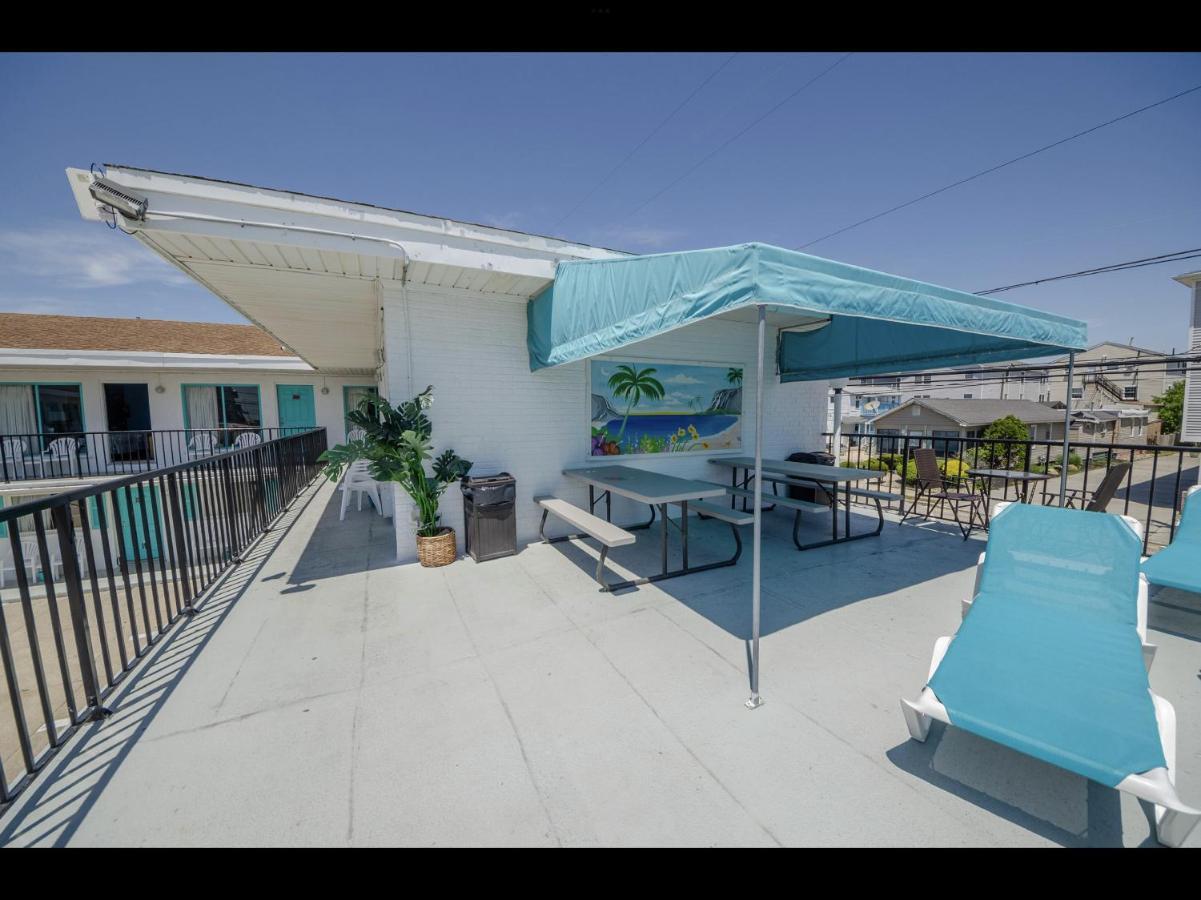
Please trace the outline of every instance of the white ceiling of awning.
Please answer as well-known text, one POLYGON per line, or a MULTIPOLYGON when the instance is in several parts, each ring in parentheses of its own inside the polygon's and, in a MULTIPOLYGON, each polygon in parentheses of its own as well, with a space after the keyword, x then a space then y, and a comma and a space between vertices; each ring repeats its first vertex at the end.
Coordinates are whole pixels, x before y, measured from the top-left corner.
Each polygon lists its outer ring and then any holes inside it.
MULTIPOLYGON (((556 259, 606 258, 615 252, 544 237, 366 205, 189 176, 110 166, 104 177, 150 200, 145 222, 122 221, 122 229, 204 285, 247 318, 265 328, 317 370, 329 374, 371 374, 378 364, 379 282, 400 282, 519 298, 531 297, 550 283, 556 259)), ((68 169, 67 176, 84 218, 96 219, 96 206, 86 190, 92 176, 84 170, 68 169)))

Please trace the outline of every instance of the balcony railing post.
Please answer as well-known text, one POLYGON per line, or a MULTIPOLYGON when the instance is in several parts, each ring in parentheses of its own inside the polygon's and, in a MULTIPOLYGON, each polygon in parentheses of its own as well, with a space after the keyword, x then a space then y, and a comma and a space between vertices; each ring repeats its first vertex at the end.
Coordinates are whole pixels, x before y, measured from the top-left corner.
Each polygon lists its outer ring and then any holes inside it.
POLYGON ((175 545, 177 549, 176 557, 184 598, 183 614, 189 616, 195 615, 193 604, 194 595, 190 575, 187 544, 184 533, 182 506, 180 502, 179 487, 176 473, 172 472, 167 475, 168 499, 175 545))
POLYGON ((51 509, 51 517, 58 535, 61 565, 67 593, 88 715, 88 721, 106 718, 112 712, 101 705, 101 691, 92 644, 91 633, 84 596, 69 504, 58 504, 51 509))

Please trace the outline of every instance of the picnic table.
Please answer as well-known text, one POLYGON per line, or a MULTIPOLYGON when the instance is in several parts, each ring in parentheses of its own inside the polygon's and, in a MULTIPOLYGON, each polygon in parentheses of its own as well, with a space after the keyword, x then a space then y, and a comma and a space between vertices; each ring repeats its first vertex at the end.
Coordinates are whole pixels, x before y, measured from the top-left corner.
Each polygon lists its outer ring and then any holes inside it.
POLYGON ((682 478, 622 465, 605 465, 562 470, 564 476, 587 483, 589 488, 589 514, 603 498, 606 506, 606 520, 611 522, 611 499, 614 494, 651 506, 650 521, 632 526, 625 526, 627 530, 647 529, 654 523, 657 509, 662 520, 661 541, 661 570, 657 575, 609 586, 614 589, 734 564, 730 561, 694 566, 689 566, 688 523, 689 502, 725 496, 727 492, 724 486, 709 482, 682 478), (668 504, 678 504, 682 507, 678 527, 681 538, 682 568, 669 569, 669 525, 674 525, 667 511, 668 504))
MULTIPOLYGON (((794 542, 800 551, 880 535, 884 522, 881 501, 897 500, 899 496, 880 491, 853 488, 854 483, 882 478, 880 471, 779 460, 762 460, 760 467, 763 473, 776 477, 772 481, 787 484, 816 484, 832 498, 832 539, 802 545, 794 524, 794 542), (878 525, 875 531, 852 534, 850 508, 852 495, 864 496, 875 501, 878 515, 878 525), (837 508, 841 491, 844 523, 843 536, 839 535, 837 508)), ((731 468, 731 492, 746 493, 748 484, 754 479, 755 459, 749 456, 711 457, 710 464, 731 468), (738 472, 739 468, 743 470, 740 486, 738 472)))

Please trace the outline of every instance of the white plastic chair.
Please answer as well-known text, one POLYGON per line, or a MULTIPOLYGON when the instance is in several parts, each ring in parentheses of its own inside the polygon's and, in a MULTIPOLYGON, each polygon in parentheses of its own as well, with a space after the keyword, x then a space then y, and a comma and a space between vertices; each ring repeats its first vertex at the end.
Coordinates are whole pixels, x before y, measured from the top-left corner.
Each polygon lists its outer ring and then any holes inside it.
POLYGON ((262 439, 261 435, 253 431, 243 431, 236 439, 234 443, 235 448, 240 449, 260 444, 262 443, 262 439))
POLYGON ((347 443, 364 439, 366 434, 364 429, 360 427, 356 427, 349 430, 346 435, 347 443))
POLYGON ((4 460, 10 474, 20 478, 24 477, 26 464, 30 462, 26 438, 13 436, 0 437, 0 449, 2 449, 4 460))
POLYGON ((193 434, 188 443, 188 453, 192 457, 212 456, 215 452, 216 441, 211 431, 200 431, 193 434))
POLYGON ((59 563, 55 550, 51 533, 47 533, 47 552, 51 570, 48 576, 43 569, 37 539, 33 537, 26 537, 21 540, 22 555, 30 584, 35 584, 38 571, 43 571, 43 578, 54 579, 54 569, 58 567, 59 563))
POLYGON ((43 455, 54 461, 68 460, 71 475, 79 475, 78 443, 76 438, 70 437, 64 437, 52 441, 43 455))
POLYGON ((352 493, 358 495, 357 510, 362 511, 362 499, 365 494, 373 504, 378 514, 383 516, 383 509, 377 481, 372 478, 369 473, 369 463, 365 460, 359 460, 350 464, 342 483, 343 494, 340 513, 340 521, 344 520, 346 511, 351 499, 352 493))

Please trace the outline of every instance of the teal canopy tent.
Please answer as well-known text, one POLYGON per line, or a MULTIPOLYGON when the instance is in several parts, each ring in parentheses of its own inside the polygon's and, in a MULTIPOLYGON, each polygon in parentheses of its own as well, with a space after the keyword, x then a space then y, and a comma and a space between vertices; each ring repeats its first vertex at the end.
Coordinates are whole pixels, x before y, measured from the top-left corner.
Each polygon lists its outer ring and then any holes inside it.
MULTIPOLYGON (((757 321, 759 343, 756 400, 756 495, 760 491, 764 346, 768 314, 778 330, 776 360, 781 382, 819 380, 1029 358, 1077 351, 1086 347, 1086 326, 1083 322, 1017 305, 762 244, 752 243, 714 249, 559 263, 553 283, 528 303, 527 338, 531 370, 582 360, 709 319, 722 318, 757 321)), ((758 705, 760 503, 757 495, 754 531, 752 705, 758 705)))

